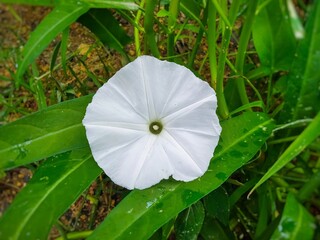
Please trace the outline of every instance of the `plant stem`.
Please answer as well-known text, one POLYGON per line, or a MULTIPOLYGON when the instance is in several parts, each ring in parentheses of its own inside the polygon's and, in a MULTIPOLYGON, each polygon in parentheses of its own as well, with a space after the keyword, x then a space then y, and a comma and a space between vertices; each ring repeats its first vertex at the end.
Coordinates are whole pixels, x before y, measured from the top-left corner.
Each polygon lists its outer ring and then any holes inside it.
POLYGON ((168 28, 168 32, 169 32, 168 36, 167 45, 167 56, 169 57, 174 55, 174 44, 175 46, 174 39, 174 30, 179 10, 179 0, 171 0, 169 8, 168 28))
POLYGON ((216 89, 217 71, 216 49, 216 10, 213 5, 213 4, 210 0, 208 3, 208 35, 207 37, 208 41, 209 59, 209 63, 211 75, 211 86, 215 89, 216 89))
MULTIPOLYGON (((216 86, 216 90, 218 102, 218 111, 221 118, 226 119, 229 117, 229 112, 224 94, 224 73, 227 55, 232 32, 232 28, 229 26, 232 26, 236 18, 237 13, 240 5, 240 1, 233 1, 231 5, 230 10, 229 21, 225 21, 224 17, 222 16, 221 16, 223 20, 224 20, 226 25, 224 33, 222 37, 222 44, 220 53, 218 58, 217 79, 216 86)), ((213 5, 214 3, 218 11, 218 9, 216 5, 216 1, 213 0, 213 5)), ((222 15, 223 13, 218 12, 222 15)))
POLYGON ((154 14, 155 8, 157 5, 157 1, 146 1, 145 12, 144 24, 145 34, 145 53, 148 53, 149 48, 152 54, 152 55, 158 58, 160 57, 160 53, 158 48, 153 27, 154 23, 154 14))
MULTIPOLYGON (((246 52, 251 33, 251 30, 253 23, 258 2, 259 1, 250 1, 249 5, 247 10, 246 19, 243 25, 239 42, 238 53, 236 59, 235 66, 238 74, 241 76, 243 75, 244 59, 245 61, 246 52)), ((242 104, 245 105, 249 103, 248 97, 246 91, 244 79, 241 77, 236 80, 236 83, 238 91, 242 104)), ((251 108, 248 109, 251 110, 251 108)))
MULTIPOLYGON (((139 30, 136 26, 134 29, 134 36, 136 52, 136 55, 139 56, 141 55, 141 48, 140 43, 139 30)), ((142 11, 139 9, 137 12, 136 19, 135 17, 135 22, 138 27, 139 23, 141 17, 142 11)), ((145 3, 145 0, 141 0, 140 7, 140 8, 144 8, 143 7, 145 3)))

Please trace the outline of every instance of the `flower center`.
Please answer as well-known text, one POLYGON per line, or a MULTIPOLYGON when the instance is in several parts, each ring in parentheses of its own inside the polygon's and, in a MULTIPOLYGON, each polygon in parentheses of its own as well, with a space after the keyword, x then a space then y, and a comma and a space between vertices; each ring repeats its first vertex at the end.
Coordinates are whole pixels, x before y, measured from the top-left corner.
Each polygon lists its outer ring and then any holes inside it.
POLYGON ((149 126, 149 129, 151 133, 156 134, 160 134, 163 128, 163 126, 161 122, 153 121, 155 122, 151 122, 149 126))

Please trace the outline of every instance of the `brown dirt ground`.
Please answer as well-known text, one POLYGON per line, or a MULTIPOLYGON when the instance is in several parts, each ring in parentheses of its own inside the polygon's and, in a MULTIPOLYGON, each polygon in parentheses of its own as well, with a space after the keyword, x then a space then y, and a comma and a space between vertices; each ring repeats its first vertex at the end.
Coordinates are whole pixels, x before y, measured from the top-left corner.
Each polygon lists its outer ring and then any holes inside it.
MULTIPOLYGON (((44 89, 47 105, 52 105, 61 101, 82 96, 96 91, 97 87, 88 76, 87 71, 89 71, 99 78, 101 84, 124 65, 125 61, 120 54, 99 44, 91 32, 80 24, 75 23, 70 26, 70 34, 68 44, 68 54, 74 54, 67 65, 75 72, 74 76, 69 70, 66 74, 60 67, 51 74, 49 70, 52 53, 59 40, 60 36, 55 39, 36 61, 39 73, 39 77, 44 89), (85 66, 78 59, 84 60, 85 66)), ((41 21, 51 10, 50 8, 29 6, 0 4, 0 53, 6 53, 0 57, 0 76, 6 77, 8 81, 0 80, 0 93, 9 99, 11 97, 15 100, 8 105, 0 106, 0 125, 10 122, 39 109, 35 96, 28 90, 22 87, 15 89, 12 73, 16 72, 16 64, 18 56, 31 33, 41 21)), ((50 239, 56 239, 60 234, 58 229, 62 229, 67 232, 94 229, 120 200, 126 192, 114 185, 104 175, 99 177, 90 187, 70 208, 59 220, 57 226, 52 229, 50 239)), ((32 172, 35 166, 21 167, 6 172, 4 177, 0 177, 0 218, 20 189, 24 187, 32 176, 32 172)), ((180 55, 192 50, 193 44, 192 40, 178 40, 176 50, 180 55)), ((203 42, 194 64, 195 70, 199 69, 208 50, 207 44, 203 42)), ((133 36, 133 27, 122 19, 118 19, 129 36, 133 36)), ((208 60, 200 73, 205 80, 210 81, 210 72, 208 68, 208 60)), ((125 47, 129 57, 135 57, 136 53, 133 43, 125 47)), ((160 51, 165 52, 165 46, 160 46, 160 51)))
MULTIPOLYGON (((100 78, 101 84, 116 72, 123 64, 121 56, 117 53, 98 44, 92 33, 84 27, 77 23, 73 23, 70 28, 70 32, 68 50, 68 54, 75 54, 74 60, 69 62, 69 65, 75 73, 78 79, 73 76, 69 70, 66 75, 61 68, 55 71, 52 76, 48 75, 51 56, 55 46, 60 39, 60 35, 56 38, 37 60, 37 64, 42 83, 46 94, 47 105, 51 105, 65 99, 77 97, 96 91, 97 86, 92 83, 88 77, 86 68, 80 62, 77 58, 83 58, 88 70, 100 78), (59 90, 52 78, 58 79, 60 86, 71 90, 72 95, 64 96, 59 100, 55 91, 59 90), (86 91, 81 91, 80 85, 85 86, 86 91), (104 71, 104 64, 109 72, 104 71)), ((8 6, 0 3, 0 52, 9 53, 5 56, 0 56, 0 75, 10 79, 10 81, 0 80, 0 93, 7 97, 8 94, 6 89, 12 89, 11 93, 15 98, 19 99, 11 109, 4 106, 0 106, 0 111, 7 112, 7 114, 0 117, 0 125, 13 121, 23 116, 38 110, 37 103, 34 96, 27 90, 22 87, 18 89, 14 89, 13 85, 14 83, 10 71, 15 72, 16 58, 31 33, 41 21, 51 10, 51 8, 27 6, 8 6), (22 108, 24 111, 18 111, 13 107, 22 108)), ((87 230, 95 228, 121 199, 122 194, 119 190, 120 188, 114 185, 104 176, 100 176, 90 187, 70 208, 59 220, 58 227, 54 227, 51 232, 50 239, 56 239, 60 234, 57 228, 64 229, 65 232, 87 230)), ((18 168, 5 172, 5 176, 0 176, 0 217, 1 217, 16 195, 27 183, 31 179, 33 168, 30 166, 18 168)), ((136 53, 128 50, 128 53, 133 55, 136 53)))

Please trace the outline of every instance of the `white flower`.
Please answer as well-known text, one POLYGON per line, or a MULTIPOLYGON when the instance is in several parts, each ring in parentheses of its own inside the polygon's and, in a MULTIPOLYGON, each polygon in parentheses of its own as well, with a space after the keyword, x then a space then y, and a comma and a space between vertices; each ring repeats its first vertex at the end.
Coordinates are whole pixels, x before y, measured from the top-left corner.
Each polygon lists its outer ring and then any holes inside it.
POLYGON ((216 112, 217 102, 214 90, 205 82, 196 77, 189 69, 171 62, 161 61, 151 56, 141 56, 121 69, 105 84, 97 91, 87 109, 83 122, 94 159, 110 178, 117 184, 129 189, 137 188, 142 190, 172 176, 175 180, 190 181, 202 176, 207 169, 214 150, 218 142, 221 129, 216 112))

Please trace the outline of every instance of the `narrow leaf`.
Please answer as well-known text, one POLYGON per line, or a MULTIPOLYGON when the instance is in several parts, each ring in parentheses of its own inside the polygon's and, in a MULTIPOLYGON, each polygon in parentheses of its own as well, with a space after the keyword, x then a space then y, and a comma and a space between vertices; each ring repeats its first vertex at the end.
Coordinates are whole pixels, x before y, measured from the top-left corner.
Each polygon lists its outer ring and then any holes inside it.
POLYGON ((1 0, 1 3, 12 4, 22 4, 31 5, 36 6, 34 5, 45 6, 53 6, 54 4, 57 0, 13 0, 15 1, 11 0, 1 0))
MULTIPOLYGON (((134 0, 80 0, 80 2, 87 4, 89 7, 94 8, 115 8, 131 10, 136 10, 140 7, 136 4, 135 4, 134 0)), ((74 0, 76 1, 78 0, 74 0)))
POLYGON ((18 194, 11 205, 0 220, 0 239, 47 239, 50 230, 52 226, 56 221, 92 182, 101 172, 101 170, 92 158, 91 153, 89 148, 84 148, 52 157, 46 161, 41 165, 25 188, 18 194))
POLYGON ((44 110, 38 112, 1 127, 0 128, 0 169, 8 169, 13 168, 33 162, 66 151, 77 148, 83 147, 88 145, 85 134, 85 130, 81 122, 84 116, 85 110, 88 104, 91 100, 92 96, 87 96, 77 99, 68 101, 49 107, 44 110))
POLYGON ((108 46, 124 54, 124 46, 132 40, 130 38, 120 26, 118 21, 115 19, 110 11, 106 9, 92 9, 79 18, 78 21, 92 31, 100 40, 103 44, 108 46))
POLYGON ((287 87, 284 98, 284 106, 280 116, 280 122, 288 122, 303 118, 311 118, 315 116, 320 109, 320 96, 319 92, 320 86, 320 43, 320 1, 314 1, 311 13, 307 23, 305 38, 303 39, 298 47, 293 64, 287 79, 287 87))
POLYGON ((41 53, 58 34, 69 25, 75 21, 79 16, 86 12, 89 8, 84 5, 77 5, 69 4, 71 5, 64 4, 66 5, 60 5, 52 10, 31 34, 30 38, 24 47, 22 54, 21 59, 18 64, 18 68, 16 74, 18 81, 20 81, 29 64, 31 64, 41 53))
POLYGON ((314 220, 311 214, 296 200, 294 196, 290 193, 287 198, 283 213, 279 224, 276 230, 271 238, 272 240, 281 239, 299 240, 301 239, 305 240, 309 240, 313 239, 313 236, 315 228, 314 220))
POLYGON ((252 189, 249 194, 249 195, 257 188, 272 176, 283 167, 299 154, 310 144, 320 135, 320 111, 310 124, 296 139, 284 152, 274 164, 252 189))
POLYGON ((216 149, 215 155, 208 170, 202 177, 190 182, 168 181, 164 181, 148 189, 142 190, 134 190, 112 211, 101 225, 94 232, 88 239, 92 240, 97 239, 133 239, 137 238, 142 239, 146 239, 151 236, 153 232, 171 219, 184 209, 188 207, 218 187, 235 171, 251 159, 256 153, 269 136, 274 126, 273 122, 263 113, 246 112, 244 114, 221 123, 223 128, 219 145, 216 149))

